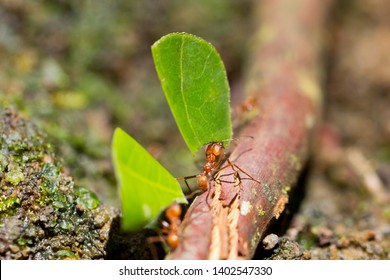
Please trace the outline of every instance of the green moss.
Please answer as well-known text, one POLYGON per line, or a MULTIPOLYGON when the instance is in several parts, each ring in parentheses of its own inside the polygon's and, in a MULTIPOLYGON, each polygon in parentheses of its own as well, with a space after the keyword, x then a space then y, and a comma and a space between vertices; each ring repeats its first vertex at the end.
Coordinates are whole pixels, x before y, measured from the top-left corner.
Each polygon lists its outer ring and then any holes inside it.
POLYGON ((291 191, 291 187, 289 186, 284 186, 282 189, 282 193, 286 195, 289 195, 287 194, 291 191))
POLYGON ((75 190, 75 192, 78 197, 76 201, 83 209, 94 209, 98 207, 100 203, 98 198, 95 193, 94 193, 83 187, 76 187, 75 190))
POLYGON ((257 207, 257 213, 259 217, 263 217, 266 213, 266 211, 260 207, 257 207))
POLYGON ((28 144, 20 141, 16 141, 14 142, 9 144, 8 147, 11 150, 17 153, 27 150, 28 150, 28 144))
POLYGON ((0 225, 2 231, 8 233, 3 235, 6 246, 0 253, 0 258, 10 258, 51 259, 76 258, 89 259, 103 258, 104 254, 104 242, 101 238, 108 238, 107 231, 100 231, 111 219, 107 219, 97 225, 94 220, 95 215, 99 216, 101 211, 105 212, 104 207, 99 208, 99 201, 96 195, 84 188, 78 187, 75 193, 72 178, 61 172, 60 162, 56 158, 49 144, 45 143, 45 139, 35 126, 21 118, 13 109, 0 109, 0 182, 2 187, 0 197, 0 225), (26 250, 22 256, 17 248, 22 248, 26 250), (93 213, 90 209, 95 209, 93 213))
POLYGON ((54 201, 53 204, 54 207, 59 208, 60 208, 60 209, 65 207, 65 203, 64 203, 60 201, 54 201))
POLYGON ((60 173, 60 167, 56 165, 53 163, 50 162, 48 163, 43 164, 42 169, 42 177, 50 181, 51 180, 56 180, 56 179, 60 173))
POLYGON ((20 205, 20 200, 19 198, 15 198, 13 197, 7 198, 3 195, 0 199, 0 209, 1 215, 11 215, 14 213, 17 206, 20 205))
POLYGON ((20 247, 24 247, 28 245, 32 245, 33 243, 34 242, 30 239, 27 239, 23 237, 18 238, 20 239, 17 239, 16 245, 17 243, 20 247))
POLYGON ((2 154, 0 154, 0 172, 3 172, 7 166, 8 164, 6 157, 2 154))
POLYGON ((13 185, 17 185, 22 181, 26 178, 25 177, 20 167, 19 166, 15 166, 9 167, 12 165, 10 165, 8 166, 9 170, 5 175, 5 180, 13 185))
POLYGON ((24 238, 20 238, 17 240, 17 244, 20 246, 25 246, 27 243, 25 239, 24 238))
POLYGON ((261 235, 258 228, 257 227, 255 235, 253 236, 251 240, 250 245, 252 249, 256 247, 261 236, 261 235))
POLYGON ((317 240, 316 234, 314 232, 317 230, 314 228, 311 229, 313 230, 302 232, 300 232, 297 237, 297 240, 296 240, 303 248, 308 250, 314 246, 316 244, 317 240))
POLYGON ((55 253, 55 254, 58 258, 62 259, 69 258, 76 258, 75 252, 74 254, 72 251, 68 250, 60 250, 55 253))
POLYGON ((58 224, 61 229, 67 231, 71 229, 72 228, 72 224, 69 221, 63 220, 60 222, 58 223, 60 224, 58 224))
POLYGON ((303 247, 303 248, 308 250, 314 246, 315 242, 315 240, 308 238, 310 239, 303 238, 301 239, 300 239, 298 243, 303 247))

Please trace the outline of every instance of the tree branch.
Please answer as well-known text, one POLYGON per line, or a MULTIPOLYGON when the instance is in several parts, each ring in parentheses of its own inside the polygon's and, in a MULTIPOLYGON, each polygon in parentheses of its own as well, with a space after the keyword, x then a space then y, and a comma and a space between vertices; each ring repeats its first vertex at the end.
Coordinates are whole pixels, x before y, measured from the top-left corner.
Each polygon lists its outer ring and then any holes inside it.
POLYGON ((175 259, 226 259, 251 258, 258 244, 273 220, 278 218, 288 202, 288 193, 297 181, 298 176, 309 156, 309 149, 314 129, 319 117, 321 105, 320 74, 319 76, 321 32, 332 0, 322 1, 300 0, 294 1, 278 0, 276 1, 257 1, 256 20, 261 19, 254 36, 252 56, 250 60, 252 64, 247 77, 245 94, 257 101, 256 108, 259 113, 241 132, 242 137, 230 156, 230 161, 234 164, 220 171, 211 183, 210 193, 206 192, 196 198, 187 212, 182 224, 180 245, 166 258, 175 259), (248 178, 249 173, 255 180, 248 178))

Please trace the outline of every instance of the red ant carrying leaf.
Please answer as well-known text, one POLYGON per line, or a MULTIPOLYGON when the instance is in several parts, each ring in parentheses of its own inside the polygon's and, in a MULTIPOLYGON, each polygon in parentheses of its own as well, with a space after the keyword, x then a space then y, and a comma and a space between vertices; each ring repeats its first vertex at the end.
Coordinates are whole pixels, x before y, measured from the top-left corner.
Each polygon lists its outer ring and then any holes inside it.
MULTIPOLYGON (((231 162, 226 156, 225 150, 222 142, 210 142, 206 147, 205 153, 206 159, 206 163, 204 164, 202 173, 195 175, 177 178, 177 180, 184 180, 187 187, 191 190, 189 186, 187 181, 188 179, 197 178, 197 182, 199 187, 202 191, 210 191, 209 182, 214 179, 213 175, 217 172, 219 172, 229 167, 231 167, 235 173, 239 171, 245 174, 249 178, 241 178, 244 179, 249 179, 254 181, 260 183, 259 181, 255 179, 237 165, 231 162), (226 158, 227 164, 220 168, 221 163, 226 158)), ((227 176, 232 174, 225 174, 222 176, 227 176)))

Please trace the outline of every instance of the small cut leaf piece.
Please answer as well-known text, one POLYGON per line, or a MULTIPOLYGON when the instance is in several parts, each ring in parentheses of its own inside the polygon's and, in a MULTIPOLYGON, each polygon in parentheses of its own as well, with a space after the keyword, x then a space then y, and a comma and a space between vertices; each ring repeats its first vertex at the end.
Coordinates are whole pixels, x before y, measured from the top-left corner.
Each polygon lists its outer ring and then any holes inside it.
POLYGON ((188 147, 193 154, 202 146, 208 143, 225 141, 232 138, 232 132, 230 116, 230 92, 225 69, 219 54, 211 44, 196 36, 184 33, 173 33, 163 37, 152 46, 152 53, 157 73, 170 108, 182 135, 188 147))
POLYGON ((175 201, 182 203, 187 203, 186 199, 177 180, 133 138, 121 129, 117 128, 114 133, 112 147, 113 161, 117 180, 119 184, 122 206, 122 217, 121 226, 123 230, 132 231, 141 229, 156 219, 162 210, 175 201))

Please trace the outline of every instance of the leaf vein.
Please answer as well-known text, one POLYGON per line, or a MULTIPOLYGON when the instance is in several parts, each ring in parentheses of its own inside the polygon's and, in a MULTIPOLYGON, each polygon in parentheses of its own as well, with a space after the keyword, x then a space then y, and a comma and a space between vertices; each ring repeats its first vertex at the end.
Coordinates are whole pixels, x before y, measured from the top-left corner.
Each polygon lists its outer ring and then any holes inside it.
POLYGON ((198 143, 200 142, 200 141, 197 134, 196 134, 191 121, 188 110, 188 106, 185 98, 184 91, 184 84, 183 65, 183 61, 184 43, 184 39, 186 38, 182 37, 180 51, 180 87, 182 99, 184 105, 186 117, 187 119, 191 130, 198 143))

